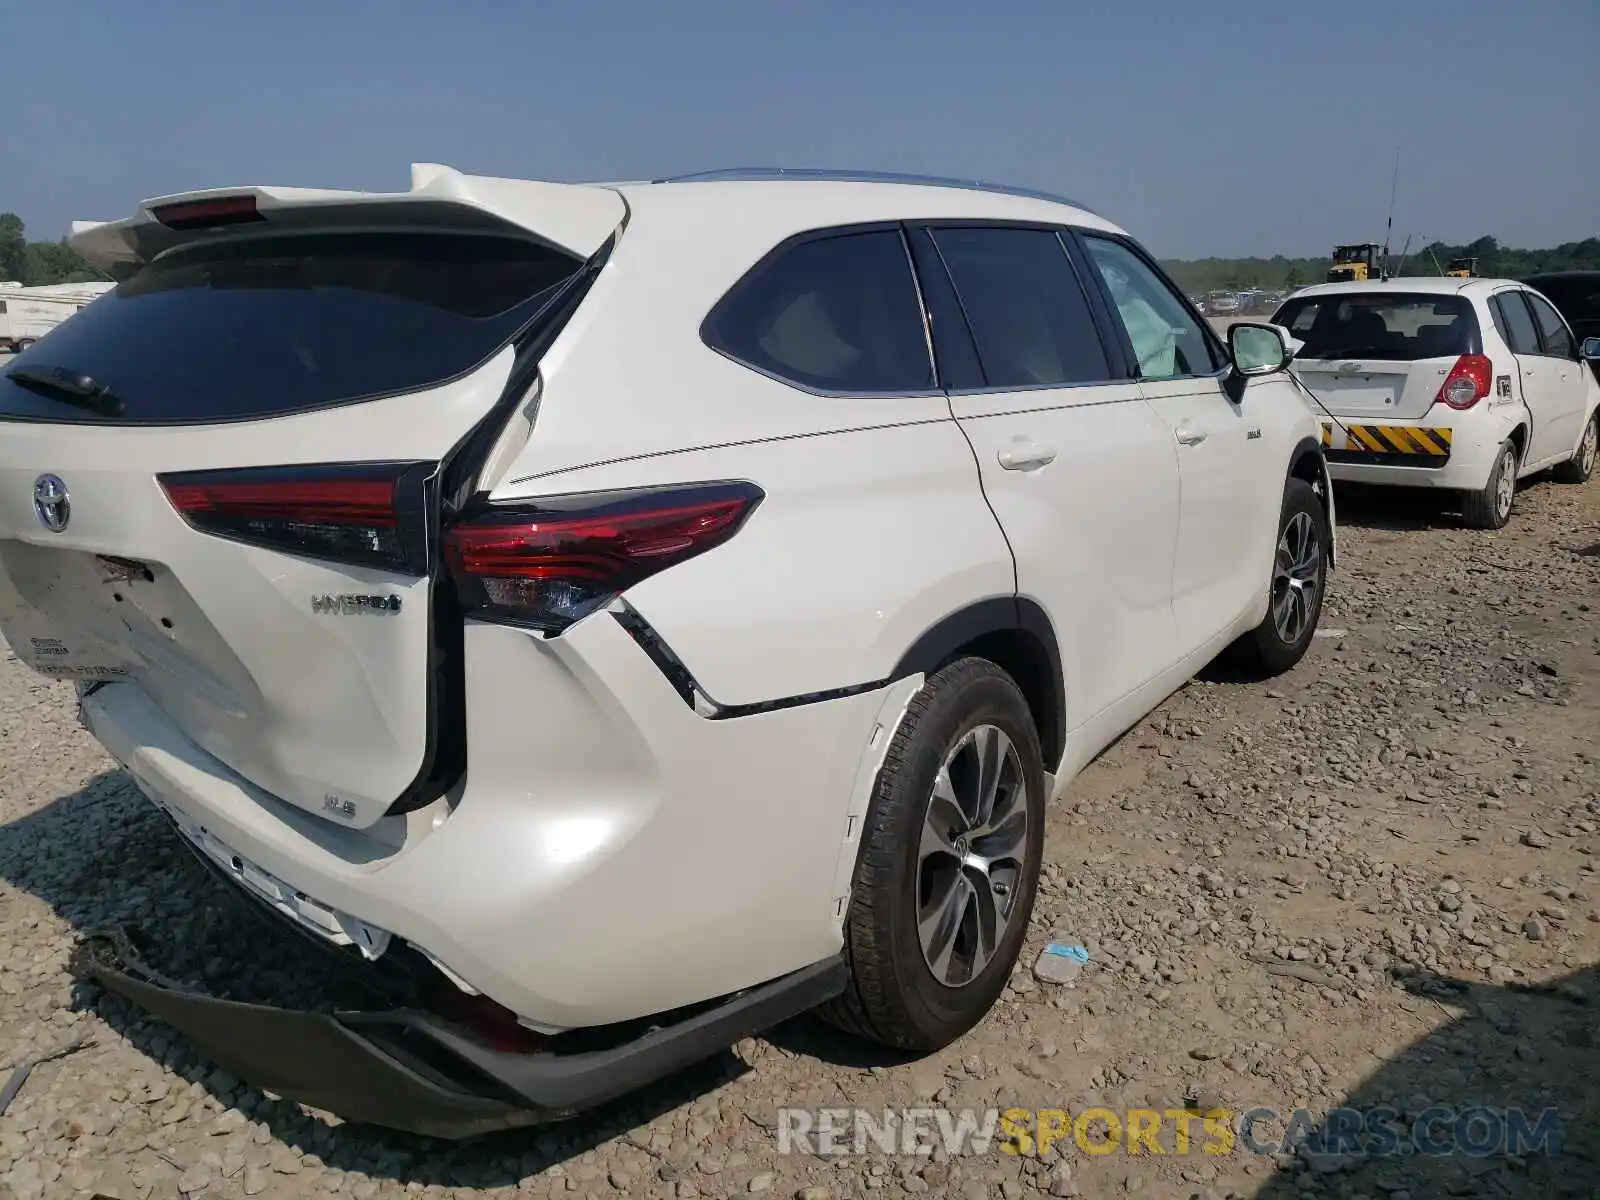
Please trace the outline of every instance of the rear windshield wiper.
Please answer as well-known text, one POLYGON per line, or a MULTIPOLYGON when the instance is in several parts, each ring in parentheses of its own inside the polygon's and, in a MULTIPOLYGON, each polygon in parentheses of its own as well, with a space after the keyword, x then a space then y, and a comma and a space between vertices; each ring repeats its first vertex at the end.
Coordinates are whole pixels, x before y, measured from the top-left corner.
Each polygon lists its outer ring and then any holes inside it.
POLYGON ((36 368, 23 366, 17 367, 6 373, 6 378, 25 388, 108 417, 122 416, 124 409, 123 401, 108 390, 106 386, 89 375, 64 368, 36 368))

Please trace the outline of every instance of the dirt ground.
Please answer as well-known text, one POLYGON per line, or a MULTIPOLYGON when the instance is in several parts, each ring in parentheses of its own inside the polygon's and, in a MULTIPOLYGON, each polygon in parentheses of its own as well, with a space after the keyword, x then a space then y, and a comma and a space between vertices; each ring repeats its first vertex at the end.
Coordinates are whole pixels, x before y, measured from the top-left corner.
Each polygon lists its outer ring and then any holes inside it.
POLYGON ((906 1063, 803 1018, 627 1101, 568 1124, 452 1144, 338 1125, 215 1072, 169 1030, 71 977, 68 957, 84 931, 134 920, 180 970, 241 994, 297 995, 316 984, 301 945, 261 924, 203 873, 150 806, 74 724, 68 690, 0 662, 0 1064, 91 1034, 94 1045, 34 1071, 0 1123, 0 1200, 85 1196, 509 1196, 998 1196, 1348 1198, 1600 1196, 1600 740, 1600 480, 1580 489, 1539 481, 1523 488, 1511 526, 1494 534, 1461 530, 1446 504, 1430 496, 1340 492, 1343 558, 1312 653, 1294 673, 1264 685, 1214 671, 1170 700, 1087 769, 1049 821, 1046 872, 1026 956, 992 1018, 948 1052, 906 1063), (1166 1153, 1088 1153, 1069 1136, 1048 1154, 780 1154, 777 1113, 784 1107, 1088 1108, 1177 1110, 1391 1108, 1404 1146, 1436 1107, 1487 1106, 1487 1121, 1557 1109, 1560 1137, 1534 1152, 1389 1156, 1315 1138, 1281 1153, 1173 1154, 1175 1117, 1162 1130, 1166 1153), (1034 959, 1048 940, 1083 944, 1090 960, 1067 982, 1040 982, 1034 959))

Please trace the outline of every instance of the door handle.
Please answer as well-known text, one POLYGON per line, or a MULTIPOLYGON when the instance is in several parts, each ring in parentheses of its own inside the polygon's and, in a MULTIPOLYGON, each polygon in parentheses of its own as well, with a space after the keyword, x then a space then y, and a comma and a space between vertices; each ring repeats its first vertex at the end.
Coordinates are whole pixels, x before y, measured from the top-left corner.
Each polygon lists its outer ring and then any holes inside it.
POLYGON ((1053 461, 1057 452, 1053 447, 1041 445, 1025 438, 1016 438, 1010 446, 997 452, 997 459, 1002 469, 1027 471, 1040 468, 1047 465, 1053 461))
POLYGON ((1180 444, 1186 446, 1197 445, 1204 442, 1209 436, 1207 432, 1200 430, 1193 430, 1186 428, 1180 428, 1177 432, 1177 439, 1180 444))

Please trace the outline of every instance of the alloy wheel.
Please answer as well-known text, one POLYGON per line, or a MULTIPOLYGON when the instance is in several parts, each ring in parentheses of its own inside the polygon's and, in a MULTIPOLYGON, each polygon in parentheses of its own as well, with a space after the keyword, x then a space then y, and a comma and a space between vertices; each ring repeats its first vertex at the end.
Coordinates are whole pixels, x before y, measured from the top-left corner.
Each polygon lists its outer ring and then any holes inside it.
POLYGON ((939 983, 956 988, 974 980, 993 957, 1013 917, 1021 887, 1028 832, 1027 783, 1016 746, 1000 728, 986 724, 970 729, 957 743, 939 769, 925 811, 918 854, 916 890, 918 935, 926 965, 939 983))
POLYGON ((1495 503, 1497 516, 1503 520, 1509 516, 1514 499, 1516 480, 1513 459, 1508 455, 1501 460, 1496 482, 1495 503))
POLYGON ((1272 586, 1272 611, 1277 634, 1284 643, 1291 645, 1298 641, 1317 612, 1321 552, 1320 539, 1311 516, 1303 511, 1294 513, 1283 529, 1275 558, 1272 586))

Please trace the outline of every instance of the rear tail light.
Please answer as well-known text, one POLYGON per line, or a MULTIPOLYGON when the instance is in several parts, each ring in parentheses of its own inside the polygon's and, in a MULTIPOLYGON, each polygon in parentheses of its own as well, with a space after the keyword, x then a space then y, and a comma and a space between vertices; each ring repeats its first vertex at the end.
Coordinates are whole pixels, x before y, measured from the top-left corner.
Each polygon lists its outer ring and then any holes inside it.
POLYGON ((471 616, 525 625, 554 635, 644 579, 725 542, 734 535, 763 496, 759 488, 741 481, 550 498, 533 505, 497 508, 446 529, 442 547, 465 612, 471 616))
POLYGON ((185 231, 265 221, 265 216, 259 212, 256 196, 245 195, 183 202, 160 206, 150 211, 156 220, 168 228, 179 231, 185 231))
POLYGON ((383 463, 268 468, 165 474, 157 478, 173 506, 190 526, 207 534, 303 556, 421 576, 428 574, 425 484, 435 467, 430 463, 383 463))
POLYGON ((1489 358, 1483 355, 1469 354, 1459 357, 1441 386, 1436 399, 1454 409, 1461 410, 1469 409, 1490 394, 1492 387, 1493 366, 1489 358))

